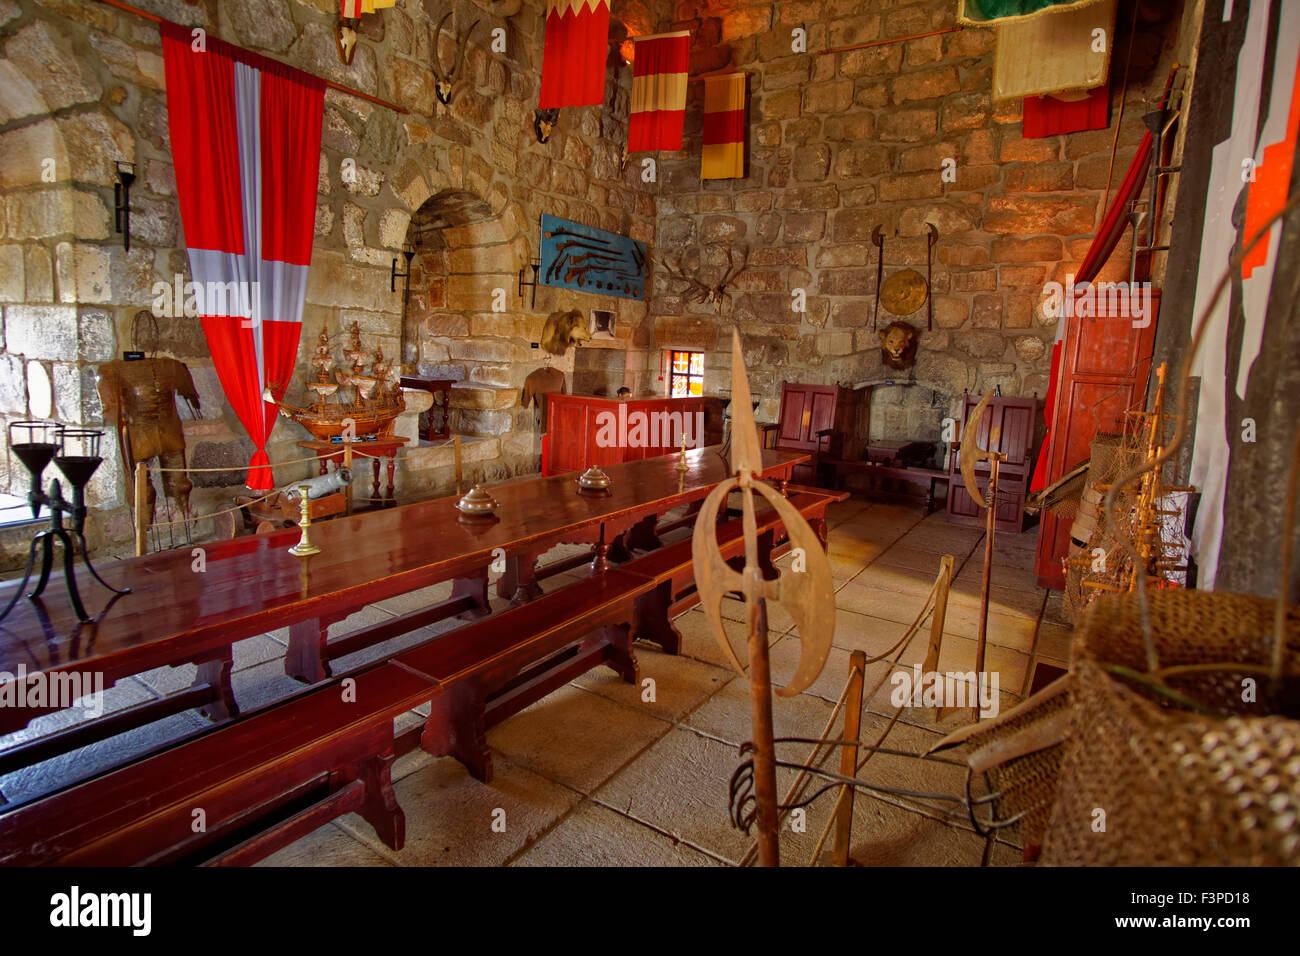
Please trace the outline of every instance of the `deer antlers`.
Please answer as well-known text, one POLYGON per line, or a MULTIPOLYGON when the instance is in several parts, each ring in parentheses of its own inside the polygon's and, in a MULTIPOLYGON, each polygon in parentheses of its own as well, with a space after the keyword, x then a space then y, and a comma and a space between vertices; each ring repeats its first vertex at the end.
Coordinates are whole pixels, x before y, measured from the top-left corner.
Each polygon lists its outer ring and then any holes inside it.
POLYGON ((665 268, 671 279, 687 283, 682 291, 687 302, 710 303, 721 313, 724 301, 730 303, 731 297, 727 289, 736 276, 746 268, 749 252, 748 246, 742 246, 740 250, 740 261, 737 262, 730 240, 726 246, 728 264, 716 283, 710 285, 701 278, 701 268, 697 265, 694 274, 687 275, 683 267, 684 254, 679 254, 675 262, 665 256, 664 262, 665 268))
POLYGON ((452 67, 445 74, 441 67, 439 48, 439 43, 445 23, 453 16, 453 11, 449 9, 439 22, 433 38, 432 61, 432 68, 436 78, 435 87, 435 94, 438 100, 445 105, 450 105, 452 98, 452 89, 455 78, 463 63, 469 38, 480 21, 476 19, 462 37, 456 38, 456 44, 452 67))

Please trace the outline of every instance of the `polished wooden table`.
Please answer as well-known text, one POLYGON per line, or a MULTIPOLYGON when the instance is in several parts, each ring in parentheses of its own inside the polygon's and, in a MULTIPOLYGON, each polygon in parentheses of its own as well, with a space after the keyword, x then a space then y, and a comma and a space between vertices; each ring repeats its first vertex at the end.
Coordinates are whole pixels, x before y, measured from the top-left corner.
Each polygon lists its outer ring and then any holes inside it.
MULTIPOLYGON (((490 488, 500 503, 498 520, 474 524, 460 520, 455 496, 339 518, 312 527, 311 538, 323 552, 305 560, 287 553, 300 531, 293 529, 205 545, 201 565, 188 549, 161 552, 105 565, 98 570, 112 586, 130 586, 131 593, 102 604, 106 592, 82 571, 79 586, 90 610, 102 609, 93 622, 77 622, 62 591, 51 588, 40 601, 22 599, 0 627, 0 692, 24 666, 26 678, 65 673, 102 674, 104 685, 160 666, 196 663, 200 669, 192 689, 142 706, 135 713, 164 714, 199 706, 216 719, 236 713, 229 679, 232 643, 284 626, 291 630, 285 671, 308 682, 328 676, 328 658, 457 614, 471 617, 487 615, 487 565, 500 555, 530 563, 533 556, 561 543, 593 543, 595 570, 603 568, 615 537, 676 507, 703 499, 729 473, 715 446, 686 453, 687 470, 678 473, 676 455, 610 466, 611 490, 597 497, 578 493, 574 474, 514 480, 490 488), (326 653, 326 628, 366 605, 448 580, 455 582, 451 599, 330 642, 326 653)), ((764 451, 763 476, 783 480, 807 455, 801 452, 764 451)), ((22 728, 32 719, 59 707, 0 707, 0 735, 22 728)), ((0 606, 7 602, 17 581, 0 586, 0 606)))

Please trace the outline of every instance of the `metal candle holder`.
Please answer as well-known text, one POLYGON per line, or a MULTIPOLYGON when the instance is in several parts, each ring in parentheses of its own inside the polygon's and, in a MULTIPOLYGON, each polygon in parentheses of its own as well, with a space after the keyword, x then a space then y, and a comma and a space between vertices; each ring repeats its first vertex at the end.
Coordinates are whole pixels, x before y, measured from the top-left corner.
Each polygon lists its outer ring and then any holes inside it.
POLYGON ((28 499, 34 519, 39 517, 41 506, 49 511, 50 527, 34 536, 22 582, 0 616, 2 621, 17 603, 33 573, 38 545, 42 548, 41 572, 36 586, 27 596, 34 600, 41 595, 48 582, 53 563, 53 549, 56 541, 62 544, 65 581, 70 601, 79 620, 89 621, 77 587, 74 564, 76 551, 71 536, 77 537, 83 562, 96 581, 116 595, 129 593, 130 589, 115 589, 101 578, 90 561, 84 531, 86 515, 84 489, 102 461, 98 451, 102 431, 91 429, 69 429, 54 423, 27 420, 10 422, 8 432, 9 447, 28 469, 30 477, 28 499), (64 500, 59 480, 53 480, 48 494, 42 493, 42 473, 52 459, 72 487, 72 502, 64 500), (71 529, 64 527, 64 514, 71 519, 71 529))
POLYGON ((298 523, 301 530, 300 539, 295 545, 287 549, 292 554, 298 557, 308 557, 315 554, 320 553, 321 549, 310 542, 309 537, 309 529, 311 525, 310 512, 310 496, 311 486, 301 483, 298 487, 300 506, 300 519, 298 523))

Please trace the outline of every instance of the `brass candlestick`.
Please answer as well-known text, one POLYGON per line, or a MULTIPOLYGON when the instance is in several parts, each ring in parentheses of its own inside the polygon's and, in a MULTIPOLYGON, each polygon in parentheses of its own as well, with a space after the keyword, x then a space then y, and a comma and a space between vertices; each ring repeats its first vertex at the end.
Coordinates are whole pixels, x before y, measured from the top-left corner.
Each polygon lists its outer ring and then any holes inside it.
POLYGON ((685 457, 687 448, 687 441, 684 428, 683 430, 681 444, 681 449, 678 462, 676 466, 676 470, 684 474, 688 469, 685 457))
POLYGON ((299 485, 301 515, 299 523, 301 534, 299 542, 288 549, 289 553, 299 557, 308 557, 318 553, 322 550, 309 541, 310 515, 310 500, 308 496, 309 489, 308 485, 299 485))

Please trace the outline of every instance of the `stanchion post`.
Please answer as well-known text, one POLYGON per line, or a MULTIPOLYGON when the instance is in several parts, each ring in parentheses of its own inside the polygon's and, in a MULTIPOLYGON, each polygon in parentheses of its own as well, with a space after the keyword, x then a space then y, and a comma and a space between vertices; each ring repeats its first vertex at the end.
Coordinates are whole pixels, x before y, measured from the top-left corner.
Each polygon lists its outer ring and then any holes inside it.
POLYGON ((135 543, 135 552, 137 556, 145 555, 147 548, 147 531, 151 516, 146 514, 148 506, 148 468, 145 461, 136 462, 134 477, 135 543))
MULTIPOLYGON (((846 702, 843 744, 841 749, 840 774, 847 777, 856 776, 861 713, 866 661, 865 651, 857 650, 851 656, 849 686, 846 702)), ((848 864, 854 805, 854 788, 845 784, 841 789, 836 807, 836 827, 834 847, 834 865, 845 868, 848 864)))

